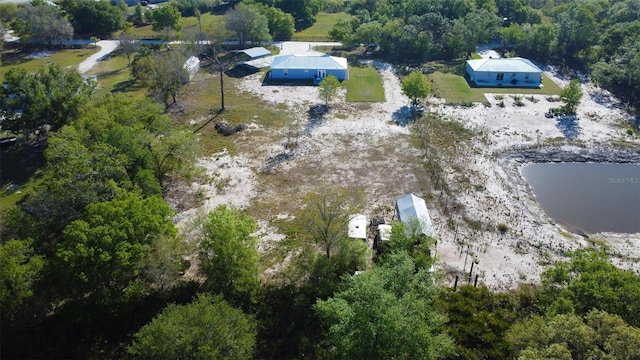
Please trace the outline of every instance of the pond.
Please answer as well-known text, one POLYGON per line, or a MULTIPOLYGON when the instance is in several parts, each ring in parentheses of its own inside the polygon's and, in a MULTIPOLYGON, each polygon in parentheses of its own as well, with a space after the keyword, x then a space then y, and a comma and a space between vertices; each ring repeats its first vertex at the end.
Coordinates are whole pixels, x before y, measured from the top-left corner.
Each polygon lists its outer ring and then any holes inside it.
POLYGON ((547 215, 560 225, 573 232, 595 233, 599 232, 640 233, 640 164, 576 163, 536 163, 527 165, 522 168, 522 174, 531 188, 536 199, 547 215))

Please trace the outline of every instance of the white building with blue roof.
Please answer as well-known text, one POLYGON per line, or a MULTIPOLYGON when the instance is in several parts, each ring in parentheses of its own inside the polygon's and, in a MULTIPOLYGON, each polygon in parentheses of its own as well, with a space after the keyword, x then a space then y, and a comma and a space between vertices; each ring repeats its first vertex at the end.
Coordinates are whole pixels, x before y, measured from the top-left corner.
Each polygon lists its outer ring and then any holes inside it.
POLYGON ((286 54, 282 55, 274 56, 271 65, 270 79, 310 80, 321 79, 328 75, 334 75, 341 81, 349 79, 348 65, 346 58, 331 56, 327 54, 311 55, 286 54))
POLYGON ((477 86, 486 87, 542 87, 542 70, 535 65, 530 60, 516 57, 517 58, 497 58, 477 59, 467 60, 466 65, 466 71, 469 76, 470 81, 477 86))

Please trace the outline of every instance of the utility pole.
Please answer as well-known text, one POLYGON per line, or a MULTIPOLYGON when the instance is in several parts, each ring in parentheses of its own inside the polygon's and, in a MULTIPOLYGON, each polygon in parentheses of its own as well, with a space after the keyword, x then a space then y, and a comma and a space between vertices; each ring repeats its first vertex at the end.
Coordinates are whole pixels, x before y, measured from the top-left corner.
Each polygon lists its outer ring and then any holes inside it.
POLYGON ((221 62, 218 57, 218 50, 214 49, 213 51, 213 55, 214 69, 219 72, 220 80, 221 102, 221 107, 220 112, 224 111, 225 109, 224 92, 224 82, 223 78, 224 76, 224 72, 226 69, 226 65, 221 62))

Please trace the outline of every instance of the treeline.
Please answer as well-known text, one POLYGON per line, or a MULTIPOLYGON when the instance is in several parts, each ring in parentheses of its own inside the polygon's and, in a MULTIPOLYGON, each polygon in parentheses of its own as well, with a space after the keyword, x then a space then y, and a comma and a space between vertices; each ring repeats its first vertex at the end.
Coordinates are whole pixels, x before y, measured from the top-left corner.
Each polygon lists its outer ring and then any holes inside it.
POLYGON ((543 1, 508 0, 483 1, 403 0, 398 1, 376 0, 352 0, 347 11, 353 16, 350 20, 341 20, 328 33, 333 39, 349 43, 378 44, 385 54, 393 59, 416 63, 434 60, 448 60, 470 56, 478 44, 498 41, 507 55, 523 56, 542 62, 590 72, 594 80, 637 108, 640 100, 640 21, 637 0, 595 1, 543 1))

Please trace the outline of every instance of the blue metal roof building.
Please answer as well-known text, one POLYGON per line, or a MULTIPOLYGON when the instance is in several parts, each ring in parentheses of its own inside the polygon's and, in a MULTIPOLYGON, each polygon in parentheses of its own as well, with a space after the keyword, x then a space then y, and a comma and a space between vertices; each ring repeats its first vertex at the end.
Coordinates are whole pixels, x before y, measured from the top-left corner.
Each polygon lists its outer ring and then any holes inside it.
POLYGON ((346 58, 336 57, 325 54, 321 55, 306 55, 288 54, 282 55, 274 56, 271 66, 270 78, 275 79, 308 80, 321 79, 328 75, 334 75, 341 81, 349 79, 348 67, 346 58))

